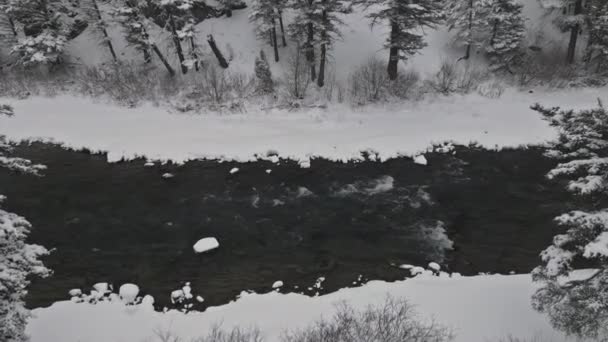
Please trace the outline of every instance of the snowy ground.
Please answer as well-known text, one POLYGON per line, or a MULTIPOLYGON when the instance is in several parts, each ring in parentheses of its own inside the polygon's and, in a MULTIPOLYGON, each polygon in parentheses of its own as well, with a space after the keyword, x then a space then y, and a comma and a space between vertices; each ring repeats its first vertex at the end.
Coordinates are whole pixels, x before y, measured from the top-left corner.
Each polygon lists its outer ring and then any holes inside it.
POLYGON ((353 109, 346 106, 332 105, 327 109, 307 109, 297 112, 251 110, 245 114, 223 115, 209 113, 202 115, 169 113, 163 108, 148 106, 131 109, 95 102, 89 99, 64 96, 56 98, 31 98, 24 100, 0 99, 0 102, 14 105, 16 116, 2 121, 0 133, 14 140, 39 138, 63 143, 68 147, 107 151, 109 161, 140 156, 162 160, 171 159, 178 162, 199 158, 219 158, 245 161, 255 159, 256 155, 266 156, 268 151, 277 151, 280 156, 303 160, 316 156, 340 160, 359 158, 363 150, 377 151, 383 160, 401 154, 414 155, 429 148, 432 143, 450 140, 460 143, 478 142, 487 147, 499 147, 541 143, 554 137, 554 132, 529 106, 536 102, 549 106, 559 105, 569 108, 595 107, 598 97, 608 103, 607 88, 594 89, 573 89, 532 93, 509 90, 499 99, 486 98, 476 94, 434 98, 424 101, 353 109))
POLYGON ((75 342, 79 341, 96 342, 126 342, 155 341, 154 331, 171 331, 186 341, 205 335, 213 324, 222 323, 223 329, 230 329, 236 325, 246 328, 258 326, 268 342, 277 341, 281 333, 288 329, 301 328, 322 316, 329 317, 335 309, 335 304, 346 301, 356 308, 363 308, 369 304, 382 303, 388 294, 394 298, 404 298, 416 306, 421 318, 426 319, 434 318, 438 322, 452 327, 456 335, 455 342, 479 342, 496 341, 509 335, 516 337, 557 342, 569 340, 551 328, 545 316, 534 311, 529 304, 534 288, 529 275, 458 277, 451 278, 422 275, 412 279, 392 283, 373 281, 359 288, 344 289, 328 295, 312 298, 297 294, 282 294, 274 292, 266 294, 246 294, 234 302, 199 313, 184 314, 175 310, 167 313, 154 312, 149 304, 125 307, 122 302, 104 303, 94 305, 73 303, 69 301, 59 302, 48 308, 34 310, 34 317, 26 328, 33 342, 75 342))

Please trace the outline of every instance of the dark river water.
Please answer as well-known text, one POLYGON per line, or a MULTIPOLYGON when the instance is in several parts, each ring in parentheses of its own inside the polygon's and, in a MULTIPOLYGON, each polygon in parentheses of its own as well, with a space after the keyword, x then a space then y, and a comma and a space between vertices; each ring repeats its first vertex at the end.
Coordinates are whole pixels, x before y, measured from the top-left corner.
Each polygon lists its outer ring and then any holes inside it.
POLYGON ((547 181, 544 176, 555 162, 542 156, 542 150, 536 147, 491 151, 476 147, 458 147, 450 153, 427 153, 428 166, 417 165, 409 158, 345 163, 316 159, 304 170, 295 161, 282 160, 277 164, 266 161, 244 163, 195 160, 180 166, 170 164, 146 166, 144 159, 107 164, 105 155, 64 149, 54 145, 35 143, 16 147, 14 154, 48 166, 42 178, 0 169, 0 192, 8 197, 3 207, 26 217, 34 226, 29 240, 54 250, 44 261, 54 272, 53 276, 32 283, 27 300, 29 307, 40 307, 68 298, 67 291, 73 288, 89 289, 96 282, 105 281, 119 285, 126 282, 137 283, 144 292, 154 296, 159 307, 169 304, 169 293, 189 281, 194 291, 206 299, 194 309, 226 303, 243 290, 269 292, 274 281, 281 280, 285 283, 284 291, 295 291, 313 295, 359 284, 367 279, 395 280, 404 278, 409 272, 395 267, 401 264, 425 265, 431 261, 439 262, 446 270, 468 274, 483 272, 529 272, 538 262, 538 255, 550 242, 556 231, 551 219, 572 206, 562 184, 547 181), (221 248, 206 254, 194 254, 192 247, 197 240, 209 236, 217 237, 221 248), (321 276, 326 278, 322 289, 307 289, 321 276), (235 175, 229 172, 234 166, 240 169, 235 175), (174 178, 162 178, 165 173, 172 173, 174 178))

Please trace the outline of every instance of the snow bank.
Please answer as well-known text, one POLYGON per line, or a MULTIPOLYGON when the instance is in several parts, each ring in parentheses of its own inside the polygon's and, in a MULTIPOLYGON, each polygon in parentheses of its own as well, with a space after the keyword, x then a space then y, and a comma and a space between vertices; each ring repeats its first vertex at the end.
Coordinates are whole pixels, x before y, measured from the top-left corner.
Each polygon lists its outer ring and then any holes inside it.
POLYGON ((119 294, 120 298, 124 301, 124 303, 130 304, 128 303, 134 303, 140 291, 138 286, 134 284, 128 284, 123 284, 119 289, 119 294))
POLYGON ((451 140, 460 143, 478 142, 487 147, 499 147, 542 142, 555 137, 555 133, 529 106, 538 101, 547 106, 562 106, 570 108, 585 108, 595 105, 598 97, 607 101, 608 88, 593 89, 572 89, 549 92, 538 91, 532 94, 526 92, 508 91, 499 99, 490 99, 474 94, 463 96, 439 97, 425 101, 356 109, 338 105, 324 109, 314 109, 288 113, 279 110, 259 111, 252 110, 245 114, 223 115, 212 114, 204 115, 171 114, 158 107, 148 106, 132 109, 94 102, 88 99, 65 96, 54 98, 35 97, 24 100, 0 99, 4 103, 14 106, 17 116, 2 121, 0 132, 15 140, 38 138, 51 140, 75 148, 88 148, 95 151, 107 151, 109 161, 146 155, 149 159, 170 160, 178 162, 201 158, 215 158, 243 161, 255 160, 257 155, 265 156, 269 150, 277 151, 282 157, 306 161, 315 156, 338 160, 361 158, 361 151, 377 151, 382 160, 402 154, 416 155, 427 150, 431 144, 451 140))
POLYGON ((219 247, 219 243, 217 239, 212 237, 207 237, 209 238, 205 238, 201 239, 194 244, 193 248, 196 253, 201 253, 209 251, 215 249, 219 247))
POLYGON ((415 305, 422 317, 433 317, 439 322, 452 326, 457 334, 455 342, 480 342, 491 341, 510 334, 520 338, 539 336, 544 340, 558 342, 569 341, 551 328, 545 316, 537 313, 530 307, 530 297, 534 290, 530 275, 458 277, 437 277, 425 275, 416 278, 392 283, 373 281, 359 288, 343 289, 334 293, 312 298, 297 294, 282 294, 275 292, 264 294, 244 294, 236 301, 223 306, 210 308, 206 312, 185 314, 175 310, 164 313, 152 311, 149 303, 126 307, 119 302, 103 302, 96 305, 78 304, 67 301, 55 303, 48 308, 34 310, 34 316, 26 327, 32 342, 74 342, 79 341, 96 342, 119 341, 154 341, 154 331, 172 331, 187 341, 206 334, 213 324, 221 322, 224 329, 229 329, 236 324, 242 327, 258 326, 268 342, 274 342, 285 329, 303 327, 320 317, 331 315, 337 303, 346 300, 356 308, 363 308, 369 304, 377 304, 383 302, 388 294, 397 298, 405 298, 415 305))

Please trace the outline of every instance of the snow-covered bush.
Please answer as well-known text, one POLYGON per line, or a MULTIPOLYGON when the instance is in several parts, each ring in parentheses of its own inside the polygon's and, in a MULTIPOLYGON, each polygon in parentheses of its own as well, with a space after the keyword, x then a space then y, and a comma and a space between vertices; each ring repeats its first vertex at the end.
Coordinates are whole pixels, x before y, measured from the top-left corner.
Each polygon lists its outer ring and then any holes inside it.
POLYGON ((256 84, 255 93, 260 95, 269 94, 274 91, 274 87, 271 70, 265 55, 263 51, 260 51, 260 56, 256 57, 254 70, 256 78, 256 84))
POLYGON ((34 37, 26 37, 13 46, 11 53, 18 57, 18 63, 26 66, 44 64, 51 65, 60 64, 65 45, 67 41, 66 37, 51 30, 46 30, 34 37))
MULTIPOLYGON (((31 227, 30 223, 24 218, 0 208, 0 340, 8 342, 19 342, 26 341, 25 328, 30 312, 25 308, 24 298, 27 292, 30 276, 47 276, 50 272, 38 258, 49 253, 44 247, 25 243, 31 227)), ((15 170, 37 174, 42 167, 24 159, 5 156, 4 151, 9 147, 0 135, 0 167, 6 167, 15 170)), ((0 204, 6 198, 0 194, 0 204)))
POLYGON ((291 50, 291 51, 287 58, 287 68, 284 74, 284 81, 289 97, 297 99, 303 99, 305 96, 311 81, 309 74, 309 65, 305 58, 305 50, 299 45, 291 50))
POLYGON ((568 189, 576 194, 587 196, 591 201, 589 208, 564 214, 556 218, 556 222, 565 229, 565 233, 554 236, 553 244, 541 253, 542 264, 533 271, 533 279, 541 285, 533 297, 533 304, 536 309, 548 314, 553 325, 559 329, 576 336, 608 341, 608 257, 608 208, 603 207, 602 203, 606 203, 606 190, 608 186, 608 113, 601 103, 594 109, 577 111, 554 108, 545 108, 537 104, 531 108, 541 113, 546 120, 559 130, 559 137, 550 147, 546 154, 551 157, 559 158, 562 162, 549 172, 548 178, 563 178, 568 180, 568 189), (576 269, 577 265, 583 265, 591 269, 584 272, 576 269))
POLYGON ((283 342, 314 342, 318 341, 331 342, 364 342, 368 341, 383 342, 437 342, 450 341, 453 335, 450 329, 433 322, 426 322, 419 319, 412 306, 404 300, 397 300, 389 297, 383 304, 376 306, 370 306, 361 311, 357 311, 345 303, 340 305, 335 315, 329 319, 323 319, 304 329, 289 332, 282 338, 283 342))

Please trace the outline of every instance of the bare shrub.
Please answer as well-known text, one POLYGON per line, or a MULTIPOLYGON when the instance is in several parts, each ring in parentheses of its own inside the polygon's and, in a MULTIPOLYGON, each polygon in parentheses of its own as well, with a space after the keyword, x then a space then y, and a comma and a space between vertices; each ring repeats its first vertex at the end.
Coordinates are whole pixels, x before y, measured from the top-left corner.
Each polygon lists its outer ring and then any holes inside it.
POLYGON ((477 86, 477 90, 478 94, 488 98, 500 98, 505 91, 505 87, 501 80, 493 79, 482 83, 477 86))
POLYGON ((385 62, 374 57, 370 58, 350 75, 349 80, 350 85, 349 94, 352 101, 357 104, 364 104, 370 102, 376 102, 385 99, 386 95, 386 88, 389 80, 387 75, 385 62))
POLYGON ((453 335, 450 329, 432 322, 423 322, 419 320, 411 305, 403 300, 398 300, 388 297, 381 306, 370 306, 362 311, 356 311, 351 307, 345 304, 340 305, 334 317, 328 320, 320 320, 307 328, 286 333, 282 338, 282 342, 366 342, 370 341, 379 342, 440 342, 452 340, 453 335))
POLYGON ((467 62, 463 68, 458 69, 458 73, 456 83, 456 88, 459 93, 467 94, 472 92, 478 89, 478 88, 484 81, 488 80, 490 76, 487 68, 480 67, 474 66, 467 62))
POLYGON ((457 82, 459 75, 457 66, 455 62, 444 60, 441 64, 439 70, 428 82, 432 89, 442 94, 447 95, 456 91, 457 87, 457 82))
POLYGON ((155 70, 132 63, 117 63, 112 65, 89 67, 84 67, 77 77, 78 87, 80 92, 93 97, 101 97, 106 96, 119 103, 131 106, 135 106, 140 102, 145 100, 158 102, 176 95, 178 92, 177 80, 155 70))
MULTIPOLYGON (((221 325, 217 324, 211 327, 211 330, 205 336, 192 339, 186 341, 193 342, 263 342, 263 338, 259 329, 257 328, 250 328, 246 329, 238 327, 235 327, 231 330, 227 331, 222 329, 221 325)), ((155 337, 154 342, 183 342, 185 340, 170 330, 155 329, 154 332, 155 337)))
POLYGON ((304 51, 299 45, 292 49, 287 58, 287 69, 285 72, 285 83, 287 91, 291 98, 300 99, 304 98, 311 81, 309 73, 308 64, 305 58, 304 51))
POLYGON ((73 73, 63 70, 56 72, 51 72, 47 69, 43 68, 24 68, 17 66, 1 70, 0 72, 0 79, 3 79, 0 83, 0 96, 19 98, 26 98, 30 96, 40 95, 49 96, 54 96, 62 92, 67 92, 74 89, 73 73))
POLYGON ((543 338, 539 335, 529 338, 522 338, 516 337, 512 335, 509 335, 500 339, 496 342, 548 342, 551 341, 543 338))
POLYGON ((394 81, 389 81, 389 93, 393 96, 400 99, 408 99, 412 98, 418 86, 420 79, 420 74, 413 70, 407 70, 399 73, 398 78, 394 81))

